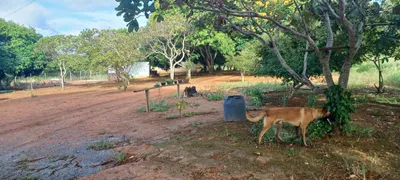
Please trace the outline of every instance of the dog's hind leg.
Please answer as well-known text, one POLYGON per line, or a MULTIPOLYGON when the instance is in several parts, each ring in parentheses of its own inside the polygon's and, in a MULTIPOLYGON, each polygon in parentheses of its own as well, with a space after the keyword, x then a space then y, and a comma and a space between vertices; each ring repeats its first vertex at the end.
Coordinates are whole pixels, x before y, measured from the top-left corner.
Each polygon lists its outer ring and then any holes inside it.
POLYGON ((261 144, 263 135, 272 127, 273 123, 273 121, 272 120, 268 121, 267 120, 266 116, 265 118, 264 116, 263 129, 260 133, 258 139, 258 144, 261 144))
POLYGON ((276 133, 275 135, 278 140, 282 142, 284 142, 284 140, 280 137, 280 133, 282 126, 283 122, 282 124, 282 121, 278 121, 280 122, 276 122, 275 124, 277 128, 276 133))
POLYGON ((306 147, 307 145, 306 140, 307 142, 306 135, 306 131, 307 125, 303 125, 303 123, 300 127, 302 135, 303 142, 306 147))

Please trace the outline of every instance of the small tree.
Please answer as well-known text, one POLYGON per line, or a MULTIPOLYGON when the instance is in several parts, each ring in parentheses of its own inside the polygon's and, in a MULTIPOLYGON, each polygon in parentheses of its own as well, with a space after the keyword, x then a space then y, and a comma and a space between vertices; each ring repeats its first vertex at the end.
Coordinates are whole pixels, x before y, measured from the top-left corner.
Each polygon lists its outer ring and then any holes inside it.
POLYGON ((262 57, 258 56, 257 48, 253 45, 251 43, 247 43, 247 45, 239 54, 235 55, 231 53, 228 57, 227 63, 225 63, 229 66, 233 66, 236 69, 240 71, 242 79, 242 83, 243 81, 244 83, 245 79, 246 72, 252 72, 255 66, 255 63, 259 61, 262 57))
POLYGON ((141 46, 140 35, 139 33, 129 33, 123 29, 118 30, 104 30, 100 32, 99 42, 100 46, 100 53, 103 55, 97 59, 98 64, 102 66, 111 67, 115 70, 118 80, 122 80, 125 91, 129 83, 130 77, 129 73, 134 63, 141 60, 145 58, 144 53, 140 51, 141 46))
POLYGON ((55 36, 47 37, 40 39, 36 45, 36 49, 35 50, 43 53, 50 63, 54 63, 57 64, 60 74, 61 88, 64 90, 65 79, 68 63, 73 60, 76 59, 77 53, 76 55, 77 48, 76 37, 74 36, 57 35, 55 36))
POLYGON ((378 71, 378 86, 374 85, 376 88, 378 93, 384 93, 384 87, 383 70, 381 64, 389 61, 389 59, 400 60, 400 53, 398 53, 398 49, 400 46, 400 32, 393 22, 397 22, 400 21, 400 15, 392 15, 388 12, 392 11, 392 6, 393 6, 391 1, 386 1, 381 4, 375 2, 367 12, 369 15, 367 20, 369 23, 367 27, 365 32, 367 37, 363 41, 363 46, 360 54, 362 54, 361 58, 373 62, 378 71))

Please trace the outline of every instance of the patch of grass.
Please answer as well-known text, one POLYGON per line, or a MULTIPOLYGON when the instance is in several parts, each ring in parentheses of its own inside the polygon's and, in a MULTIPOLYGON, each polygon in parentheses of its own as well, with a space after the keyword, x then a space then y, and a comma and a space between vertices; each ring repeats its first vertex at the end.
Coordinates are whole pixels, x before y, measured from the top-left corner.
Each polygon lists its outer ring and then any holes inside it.
POLYGON ((277 90, 281 90, 284 88, 278 83, 261 83, 243 82, 232 82, 228 83, 225 83, 217 85, 219 88, 224 89, 230 89, 241 88, 242 93, 246 93, 246 89, 250 89, 254 88, 264 90, 264 92, 277 90))
POLYGON ((234 143, 239 141, 239 137, 238 137, 234 135, 231 136, 231 141, 234 142, 234 143))
POLYGON ((115 155, 115 160, 117 164, 120 164, 126 159, 127 155, 125 153, 119 152, 115 155))
POLYGON ((37 177, 29 176, 25 176, 23 177, 18 177, 17 180, 39 180, 39 178, 37 177))
POLYGON ((225 127, 225 131, 220 134, 220 137, 223 138, 230 136, 230 134, 227 128, 228 127, 225 127))
POLYGON ((111 142, 107 141, 100 141, 102 142, 93 143, 95 144, 90 144, 87 149, 90 150, 100 151, 103 150, 111 149, 115 147, 115 144, 111 142))
POLYGON ((182 117, 179 115, 172 114, 170 115, 169 115, 165 118, 170 119, 174 119, 182 117))
POLYGON ((168 111, 169 107, 168 103, 164 100, 166 99, 164 99, 160 101, 151 101, 150 104, 150 111, 155 112, 157 112, 168 111))
POLYGON ((183 141, 188 139, 187 138, 182 136, 176 136, 175 139, 179 141, 183 141))
POLYGON ((207 94, 207 100, 210 101, 220 101, 224 99, 224 95, 222 91, 218 91, 211 93, 207 94))
POLYGON ((286 149, 285 151, 289 157, 294 157, 299 156, 299 155, 301 151, 301 149, 299 148, 293 148, 289 149, 286 149))
POLYGON ((31 168, 28 163, 29 163, 29 159, 27 157, 23 157, 25 158, 21 158, 18 162, 17 160, 17 168, 21 170, 27 170, 27 171, 31 170, 31 168))
POLYGON ((400 71, 396 71, 398 72, 394 72, 387 77, 386 80, 386 84, 389 85, 397 87, 400 87, 400 71))
MULTIPOLYGON (((217 110, 214 110, 210 112, 184 112, 182 115, 182 117, 189 117, 199 115, 208 114, 218 112, 217 110)), ((180 115, 176 115, 172 114, 173 115, 169 115, 168 114, 167 119, 172 119, 181 118, 181 116, 180 115)))
POLYGON ((102 135, 106 134, 106 133, 105 129, 101 129, 98 133, 98 135, 102 135))
POLYGON ((171 99, 178 98, 178 94, 177 93, 173 93, 175 94, 172 94, 166 97, 169 99, 171 99))
POLYGON ((354 131, 356 132, 354 133, 360 136, 366 136, 371 137, 375 134, 376 130, 372 128, 366 128, 360 127, 356 127, 354 131))
POLYGON ((199 107, 200 105, 201 104, 197 102, 192 104, 195 105, 193 106, 199 107))
POLYGON ((200 125, 204 123, 194 121, 194 122, 191 123, 192 126, 195 127, 200 125))
MULTIPOLYGON (((285 123, 284 124, 280 132, 280 135, 285 142, 290 142, 294 143, 295 142, 300 142, 301 144, 301 141, 293 141, 294 137, 296 136, 296 132, 294 127, 285 123)), ((277 131, 276 126, 274 126, 268 130, 264 135, 262 141, 262 142, 267 143, 272 142, 276 139, 275 135, 276 129, 277 131)), ((249 131, 254 135, 254 139, 258 141, 257 139, 259 135, 259 134, 262 130, 263 126, 263 121, 261 120, 251 126, 250 127, 249 131)))
POLYGON ((139 110, 138 108, 136 112, 139 113, 145 113, 146 111, 146 109, 144 108, 140 108, 139 110))

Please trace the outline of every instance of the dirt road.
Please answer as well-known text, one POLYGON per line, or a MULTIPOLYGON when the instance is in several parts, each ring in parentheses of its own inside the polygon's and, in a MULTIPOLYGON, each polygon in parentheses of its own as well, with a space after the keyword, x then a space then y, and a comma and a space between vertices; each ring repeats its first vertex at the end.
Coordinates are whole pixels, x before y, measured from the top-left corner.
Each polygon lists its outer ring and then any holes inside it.
MULTIPOLYGON (((8 94, 0 94, 0 142, 0 179, 7 178, 13 178, 30 175, 40 177, 44 179, 66 179, 86 176, 104 169, 110 161, 116 154, 115 150, 99 151, 89 150, 87 147, 96 142, 108 141, 117 144, 142 144, 148 142, 153 142, 167 138, 171 134, 190 124, 190 121, 180 122, 171 121, 167 124, 155 119, 165 119, 164 115, 159 113, 143 114, 136 113, 137 109, 144 106, 145 101, 144 92, 134 94, 130 88, 128 92, 122 92, 111 86, 94 85, 86 87, 77 86, 68 88, 63 92, 52 89, 42 89, 35 91, 37 97, 31 98, 26 92, 19 92, 8 94)), ((233 76, 216 76, 194 79, 194 85, 201 87, 212 86, 218 83, 232 81, 238 81, 241 77, 233 76)), ((176 92, 176 86, 151 91, 151 99, 160 99, 176 92)), ((150 87, 155 82, 148 81, 132 86, 138 88, 150 87)), ((205 111, 213 109, 221 111, 222 104, 218 101, 214 106, 204 107, 205 111)), ((204 120, 216 120, 213 116, 203 116, 204 120)), ((266 79, 258 79, 259 82, 266 79)))

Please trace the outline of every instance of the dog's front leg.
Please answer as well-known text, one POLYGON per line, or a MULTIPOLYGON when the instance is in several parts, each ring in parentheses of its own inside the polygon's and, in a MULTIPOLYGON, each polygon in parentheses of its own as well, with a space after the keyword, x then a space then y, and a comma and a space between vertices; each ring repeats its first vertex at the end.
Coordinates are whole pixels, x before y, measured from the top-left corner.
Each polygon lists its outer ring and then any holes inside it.
POLYGON ((302 135, 303 142, 306 147, 307 145, 306 140, 307 142, 306 135, 306 126, 300 126, 301 131, 302 135))
POLYGON ((282 126, 282 122, 279 122, 275 123, 275 124, 277 128, 276 133, 275 135, 278 140, 282 142, 284 142, 284 140, 280 137, 280 133, 282 126))

